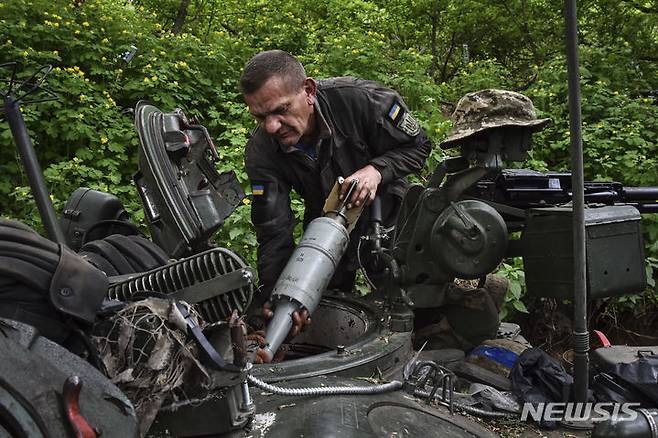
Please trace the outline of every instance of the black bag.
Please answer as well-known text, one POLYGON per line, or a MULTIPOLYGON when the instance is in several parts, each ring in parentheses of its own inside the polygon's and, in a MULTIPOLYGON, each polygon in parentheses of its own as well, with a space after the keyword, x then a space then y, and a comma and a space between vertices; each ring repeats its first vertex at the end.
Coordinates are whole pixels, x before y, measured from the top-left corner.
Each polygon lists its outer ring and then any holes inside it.
POLYGON ((629 402, 637 402, 642 403, 643 407, 658 407, 658 356, 647 356, 630 363, 620 363, 616 364, 594 377, 593 389, 595 397, 600 401, 629 402))
MULTIPOLYGON (((524 403, 568 402, 570 396, 573 379, 557 361, 538 348, 532 348, 524 351, 512 369, 510 375, 512 390, 524 403)), ((540 426, 547 428, 556 428, 556 421, 541 421, 540 426)))

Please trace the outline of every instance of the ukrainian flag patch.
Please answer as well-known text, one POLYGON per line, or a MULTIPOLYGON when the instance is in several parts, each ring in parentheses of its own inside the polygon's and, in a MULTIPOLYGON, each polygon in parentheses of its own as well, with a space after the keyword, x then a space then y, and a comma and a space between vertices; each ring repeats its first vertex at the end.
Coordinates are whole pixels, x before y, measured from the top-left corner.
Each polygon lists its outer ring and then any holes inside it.
POLYGON ((402 109, 400 104, 398 102, 394 102, 388 112, 388 117, 393 121, 395 121, 399 114, 402 109))
POLYGON ((254 185, 256 184, 252 185, 252 194, 255 195, 263 195, 265 190, 265 189, 264 185, 254 185))
POLYGON ((399 101, 395 101, 388 111, 388 116, 394 126, 398 129, 410 136, 414 137, 420 133, 420 126, 416 119, 403 107, 399 101))

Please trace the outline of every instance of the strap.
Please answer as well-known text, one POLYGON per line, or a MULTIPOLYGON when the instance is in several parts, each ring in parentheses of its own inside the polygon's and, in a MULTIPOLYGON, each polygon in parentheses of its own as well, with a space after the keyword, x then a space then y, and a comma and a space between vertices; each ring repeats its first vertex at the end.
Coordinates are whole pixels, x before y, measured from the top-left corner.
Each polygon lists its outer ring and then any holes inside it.
POLYGON ((175 305, 181 313, 186 322, 187 326, 196 342, 209 359, 210 359, 212 368, 219 370, 231 372, 240 373, 241 369, 233 364, 227 363, 223 358, 210 343, 186 307, 176 300, 175 305))

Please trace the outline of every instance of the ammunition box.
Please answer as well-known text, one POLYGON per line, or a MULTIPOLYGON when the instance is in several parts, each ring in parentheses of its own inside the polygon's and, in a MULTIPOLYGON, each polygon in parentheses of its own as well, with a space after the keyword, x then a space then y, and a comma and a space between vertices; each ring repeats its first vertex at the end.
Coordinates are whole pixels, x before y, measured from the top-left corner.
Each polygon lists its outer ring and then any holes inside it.
MULTIPOLYGON (((588 295, 590 299, 643 292, 646 286, 646 276, 643 243, 640 227, 640 214, 633 206, 605 206, 605 207, 585 209, 586 270, 588 295)), ((554 207, 529 210, 525 229, 521 238, 521 244, 523 248, 526 284, 528 293, 535 296, 571 299, 574 294, 573 220, 572 208, 554 207)))

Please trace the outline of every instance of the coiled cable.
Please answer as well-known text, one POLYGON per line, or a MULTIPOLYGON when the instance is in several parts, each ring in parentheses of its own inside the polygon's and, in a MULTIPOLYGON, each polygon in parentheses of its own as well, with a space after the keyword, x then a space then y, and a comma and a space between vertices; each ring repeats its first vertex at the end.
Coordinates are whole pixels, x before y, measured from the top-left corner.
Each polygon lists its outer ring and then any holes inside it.
MULTIPOLYGON (((517 414, 510 412, 489 411, 483 409, 477 408, 454 401, 452 403, 455 408, 460 409, 470 414, 480 417, 499 418, 516 416, 517 414)), ((416 389, 413 394, 424 399, 428 399, 430 395, 430 391, 420 390, 422 389, 416 389)), ((445 406, 449 406, 449 402, 443 399, 442 395, 438 391, 433 398, 438 400, 436 401, 445 406)))
POLYGON ((364 395, 379 394, 397 390, 402 388, 402 382, 395 380, 387 383, 369 386, 341 387, 336 386, 318 387, 286 388, 269 384, 260 379, 251 375, 247 375, 248 382, 261 389, 277 395, 292 396, 311 396, 334 395, 364 395))

